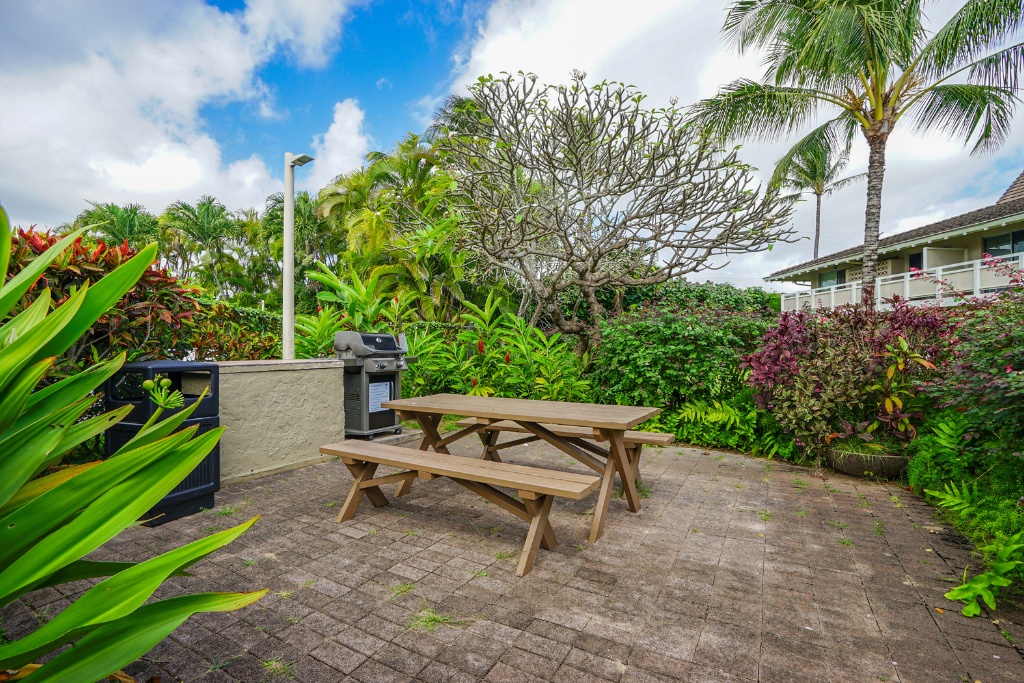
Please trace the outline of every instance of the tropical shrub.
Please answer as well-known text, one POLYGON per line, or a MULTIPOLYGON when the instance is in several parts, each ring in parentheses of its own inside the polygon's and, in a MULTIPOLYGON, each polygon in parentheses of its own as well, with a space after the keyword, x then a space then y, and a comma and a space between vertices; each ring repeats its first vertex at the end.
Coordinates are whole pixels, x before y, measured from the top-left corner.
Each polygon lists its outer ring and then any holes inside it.
POLYGON ((759 406, 770 410, 785 430, 793 434, 812 455, 819 456, 834 438, 853 436, 902 440, 912 437, 923 416, 921 408, 924 399, 917 393, 922 382, 932 378, 928 375, 949 349, 951 320, 943 309, 911 306, 899 299, 891 300, 891 309, 881 310, 852 305, 830 310, 786 312, 781 315, 778 324, 764 335, 761 348, 748 356, 744 363, 759 406))
POLYGON ((942 411, 927 420, 920 434, 907 447, 906 451, 910 458, 907 472, 908 484, 920 494, 929 489, 941 489, 945 483, 963 481, 970 478, 975 469, 978 453, 976 434, 963 414, 953 410, 942 411))
POLYGON ((668 410, 641 427, 646 430, 673 433, 679 442, 714 448, 726 448, 771 458, 794 459, 796 455, 794 437, 785 433, 770 412, 758 408, 755 404, 752 390, 747 388, 723 400, 697 401, 685 404, 680 408, 668 410))
MULTIPOLYGON (((31 304, 19 312, 14 309, 51 264, 78 241, 79 231, 57 241, 0 287, 0 607, 32 591, 80 580, 105 577, 53 618, 22 638, 0 645, 0 668, 8 679, 91 683, 114 673, 149 650, 194 613, 233 610, 255 602, 265 593, 204 593, 148 602, 162 582, 240 535, 254 520, 140 563, 100 562, 82 559, 130 525, 170 491, 214 448, 221 429, 196 437, 196 427, 173 433, 191 413, 186 409, 164 421, 151 423, 111 458, 102 462, 61 468, 61 458, 71 447, 109 428, 127 415, 128 407, 79 421, 96 401, 93 391, 124 364, 124 353, 38 388, 58 359, 134 286, 155 259, 156 246, 147 247, 94 283, 84 282, 51 309, 53 291, 40 288, 31 304)), ((4 210, 0 206, 0 273, 6 278, 12 237, 4 210)))
POLYGON ((490 295, 482 307, 464 301, 466 310, 458 316, 459 326, 445 330, 413 327, 409 333, 410 354, 420 357, 406 378, 403 391, 409 396, 445 392, 478 395, 564 401, 591 401, 590 384, 583 374, 587 359, 576 354, 575 350, 556 333, 549 336, 539 329, 532 327, 524 320, 501 310, 501 299, 490 295))
POLYGON ((331 306, 321 307, 316 315, 297 314, 295 318, 295 358, 321 358, 333 355, 334 351, 334 339, 335 333, 344 329, 344 320, 337 310, 331 306))
MULTIPOLYGON (((189 323, 200 308, 192 297, 194 290, 183 286, 165 271, 150 268, 143 271, 135 285, 97 319, 55 362, 50 376, 68 376, 91 364, 112 358, 125 351, 130 361, 185 357, 191 347, 188 333, 189 323)), ((25 310, 46 289, 57 304, 66 301, 73 292, 88 282, 94 283, 134 257, 137 253, 126 243, 116 246, 90 241, 79 232, 72 244, 51 260, 11 310, 15 313, 25 310)), ((19 229, 3 252, 10 255, 8 278, 13 278, 62 239, 58 234, 19 229)))
POLYGON ((204 301, 202 307, 187 324, 187 340, 189 351, 194 353, 194 360, 205 361, 260 360, 281 358, 281 344, 280 335, 282 324, 280 315, 249 308, 235 306, 221 301, 204 301))
POLYGON ((695 402, 723 401, 741 391, 744 386, 740 368, 743 357, 754 350, 758 341, 775 319, 767 296, 761 289, 741 290, 728 285, 694 285, 680 281, 663 287, 654 299, 602 324, 600 345, 594 353, 593 366, 589 376, 600 402, 673 408, 695 402))
POLYGON ((925 392, 942 405, 959 406, 974 424, 981 425, 1006 444, 1019 444, 1024 437, 1024 318, 1024 273, 1008 266, 998 259, 989 259, 988 265, 998 269, 1010 278, 1010 288, 994 298, 975 300, 957 308, 957 320, 953 332, 953 350, 949 362, 950 368, 924 387, 925 392))

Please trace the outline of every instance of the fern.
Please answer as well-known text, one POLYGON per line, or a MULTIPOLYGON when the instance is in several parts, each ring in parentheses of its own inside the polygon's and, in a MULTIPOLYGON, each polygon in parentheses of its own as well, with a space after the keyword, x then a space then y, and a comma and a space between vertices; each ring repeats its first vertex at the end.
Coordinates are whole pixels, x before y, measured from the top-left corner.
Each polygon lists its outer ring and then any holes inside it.
POLYGON ((971 617, 979 615, 981 611, 980 599, 993 611, 996 607, 995 599, 1002 588, 1010 586, 1012 582, 1006 575, 1018 567, 1024 565, 1024 561, 1016 560, 1011 557, 1024 547, 1024 532, 1020 532, 1002 542, 992 546, 996 551, 996 560, 988 571, 967 579, 967 567, 964 571, 963 584, 944 594, 947 599, 965 602, 962 612, 964 616, 971 617))
POLYGON ((977 506, 979 497, 976 481, 973 485, 973 489, 969 489, 967 483, 961 482, 961 488, 957 488, 956 483, 950 482, 945 485, 944 491, 925 490, 926 494, 937 499, 937 505, 950 510, 963 513, 977 506))

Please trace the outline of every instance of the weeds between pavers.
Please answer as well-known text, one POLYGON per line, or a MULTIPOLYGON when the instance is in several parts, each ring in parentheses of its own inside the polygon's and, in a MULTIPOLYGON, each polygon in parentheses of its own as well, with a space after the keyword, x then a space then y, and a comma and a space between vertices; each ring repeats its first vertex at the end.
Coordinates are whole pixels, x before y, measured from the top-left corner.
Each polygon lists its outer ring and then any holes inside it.
POLYGON ((408 623, 408 628, 415 630, 423 630, 429 632, 433 632, 440 626, 444 626, 453 627, 462 625, 465 621, 449 615, 441 614, 432 609, 427 608, 422 610, 414 615, 408 623))

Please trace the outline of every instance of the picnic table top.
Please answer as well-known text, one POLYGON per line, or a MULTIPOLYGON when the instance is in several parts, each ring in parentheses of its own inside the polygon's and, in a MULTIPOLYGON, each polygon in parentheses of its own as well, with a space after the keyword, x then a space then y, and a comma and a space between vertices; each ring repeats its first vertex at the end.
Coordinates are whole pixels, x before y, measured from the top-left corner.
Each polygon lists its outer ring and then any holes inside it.
POLYGON ((416 398, 393 400, 382 404, 383 408, 433 414, 448 414, 461 416, 578 426, 614 430, 627 430, 661 413, 659 408, 639 406, 627 406, 474 396, 451 394, 437 394, 416 398))

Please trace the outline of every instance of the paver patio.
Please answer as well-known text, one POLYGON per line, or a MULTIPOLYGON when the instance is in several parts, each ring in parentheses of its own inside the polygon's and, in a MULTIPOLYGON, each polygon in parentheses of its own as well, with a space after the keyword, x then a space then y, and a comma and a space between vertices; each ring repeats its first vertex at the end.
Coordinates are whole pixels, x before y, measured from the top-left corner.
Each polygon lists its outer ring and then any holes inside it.
MULTIPOLYGON (((969 621, 943 596, 971 560, 965 542, 936 521, 931 507, 902 488, 843 477, 815 478, 813 471, 735 454, 688 448, 647 449, 641 470, 651 495, 639 514, 629 514, 622 499, 614 499, 604 539, 587 544, 594 499, 556 502, 550 517, 560 544, 552 552, 542 551, 531 574, 519 579, 512 572, 527 526, 447 480, 416 483, 411 494, 379 509, 365 503, 355 520, 338 525, 333 518, 351 477, 336 461, 225 488, 215 510, 154 529, 131 528, 104 548, 104 559, 139 560, 258 514, 264 517, 240 539, 195 567, 196 578, 172 579, 159 594, 269 587, 273 592, 255 606, 236 613, 196 616, 128 670, 142 680, 159 675, 162 681, 477 681, 787 681, 1018 682, 1024 680, 1024 657, 1000 631, 1024 642, 1024 612, 1001 607, 998 624, 983 616, 969 621), (411 620, 426 608, 462 621, 430 632, 408 628, 411 620)), ((7 635, 14 638, 67 604, 67 597, 50 588, 32 594, 2 611, 7 635)), ((534 444, 505 451, 512 462, 584 470, 569 458, 534 444)), ((480 447, 468 441, 455 444, 454 453, 475 455, 480 447)))

